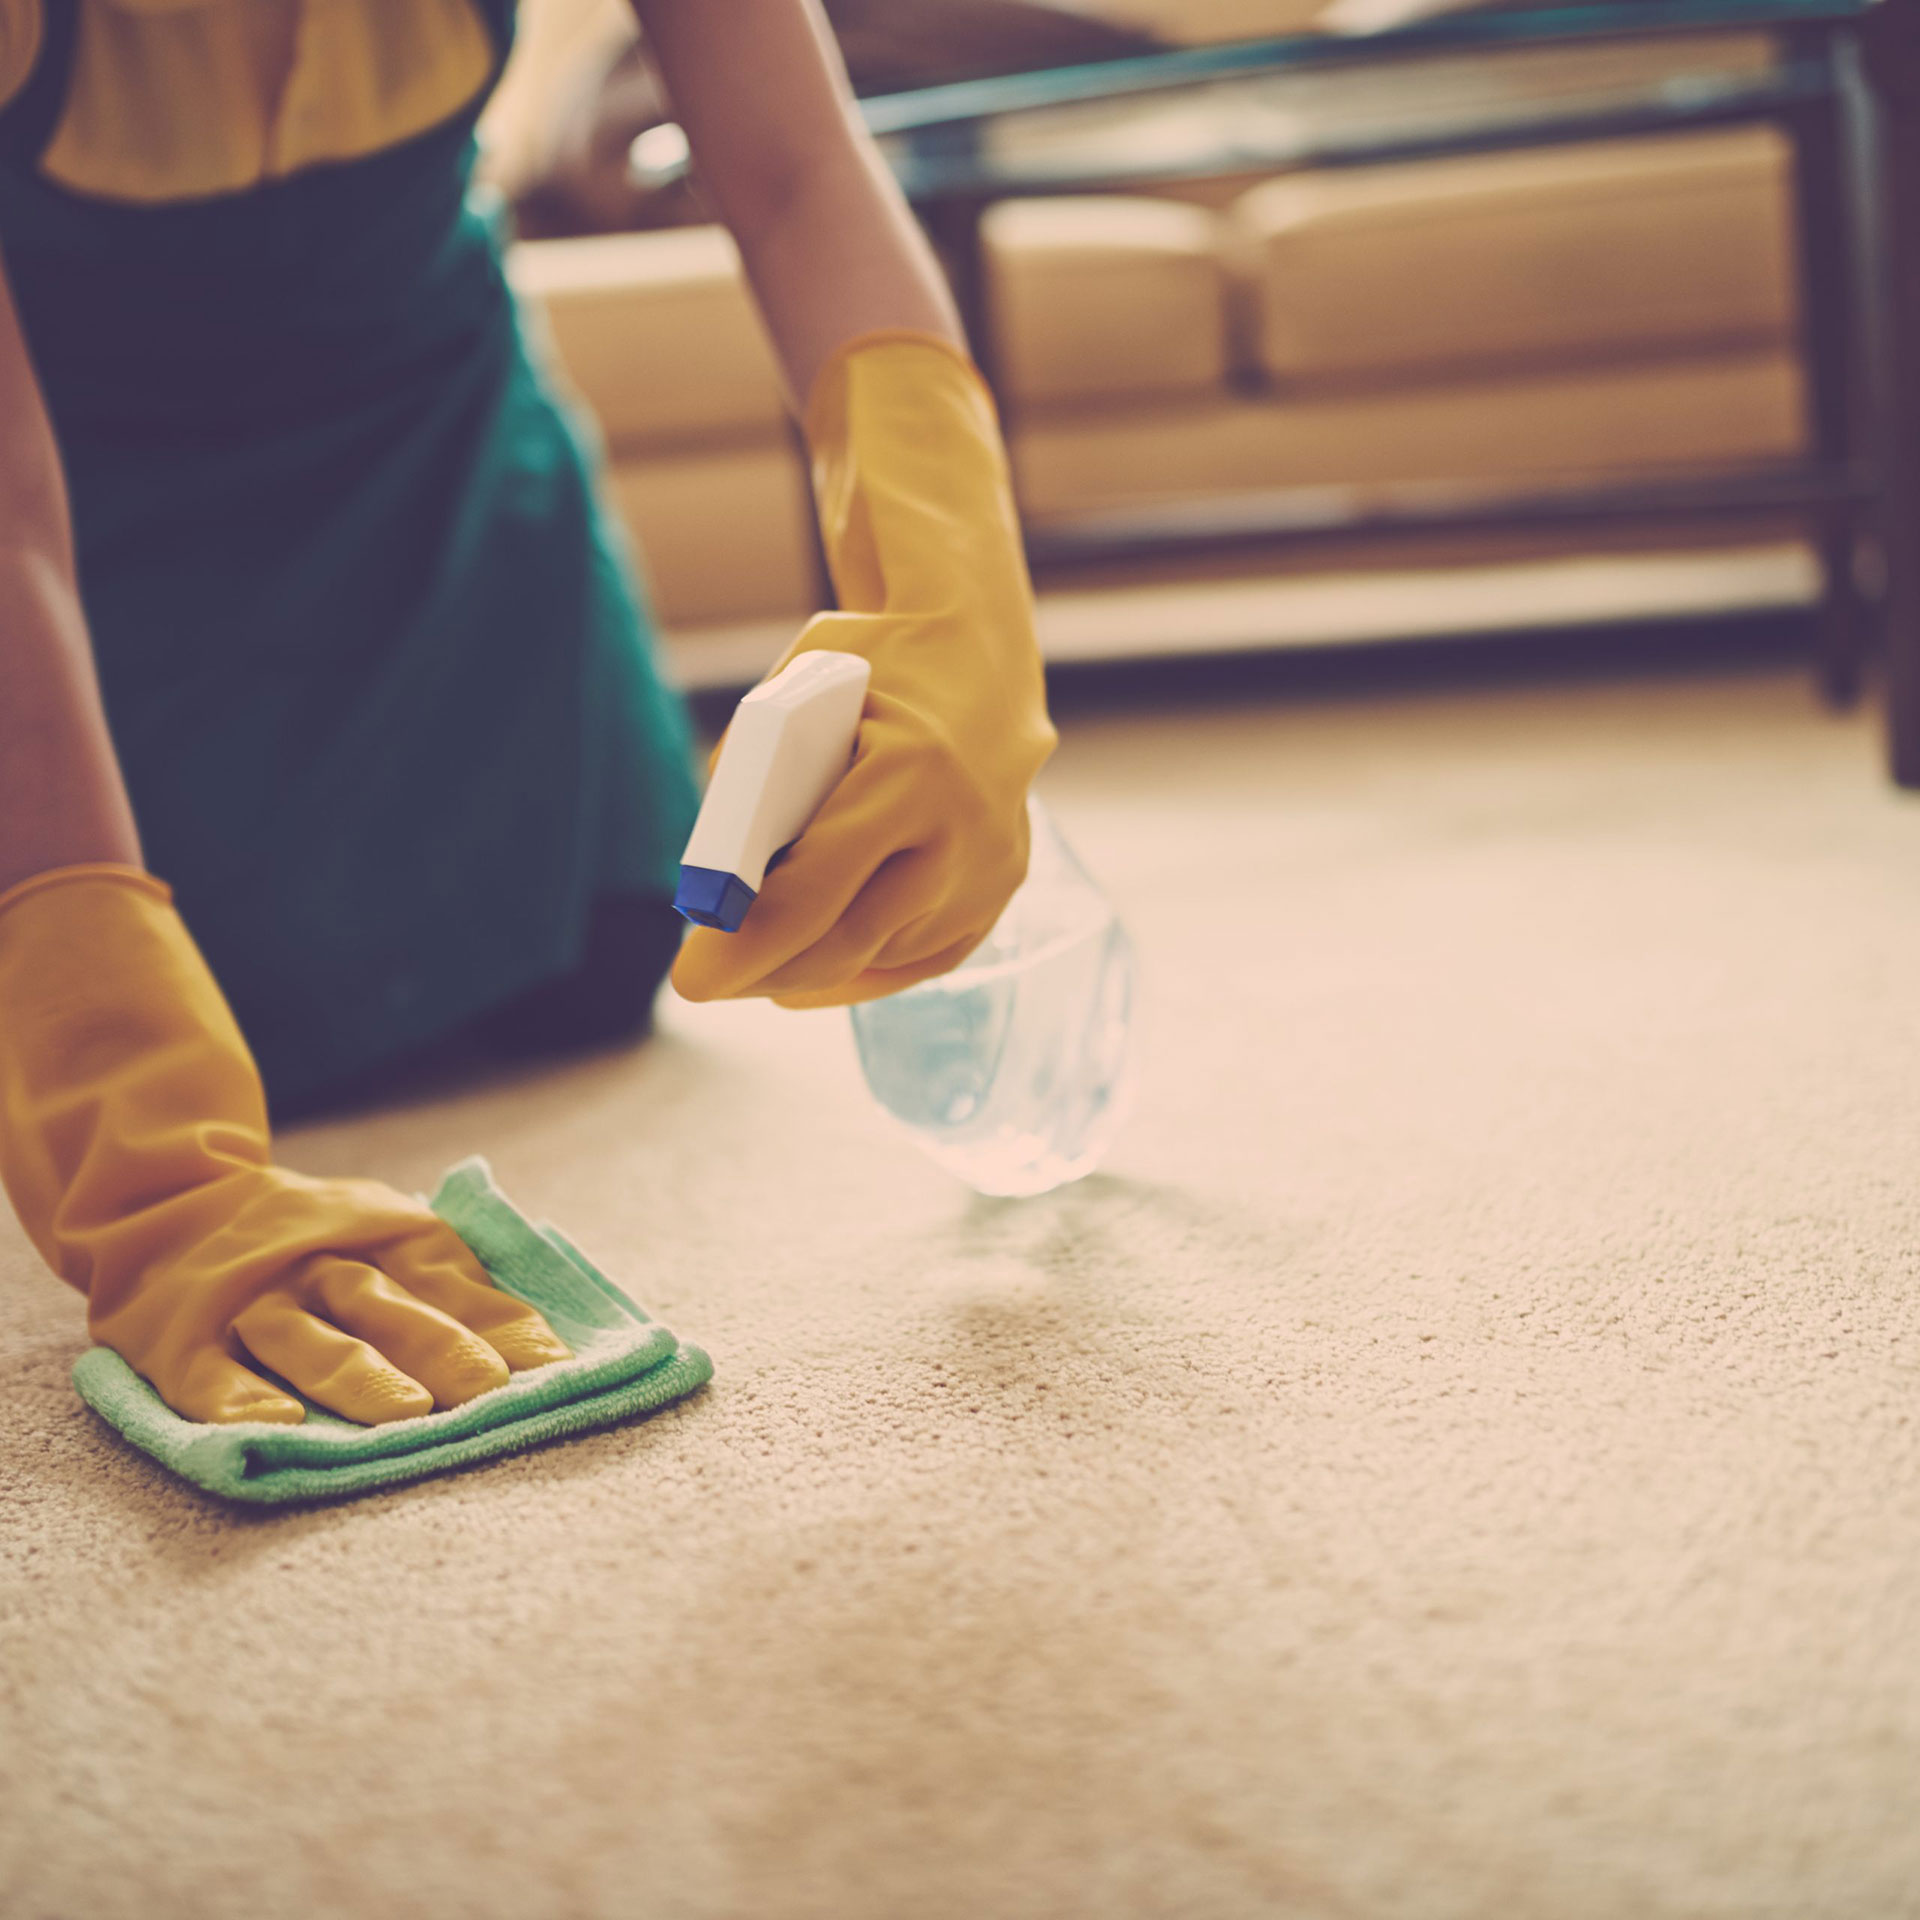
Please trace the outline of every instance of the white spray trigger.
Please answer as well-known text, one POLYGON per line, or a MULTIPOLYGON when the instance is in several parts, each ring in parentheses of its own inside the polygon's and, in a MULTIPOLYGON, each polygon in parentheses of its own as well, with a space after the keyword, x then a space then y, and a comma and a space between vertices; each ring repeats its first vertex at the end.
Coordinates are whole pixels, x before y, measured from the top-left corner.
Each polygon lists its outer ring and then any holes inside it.
POLYGON ((772 858, 799 835, 846 771, 853 752, 870 676, 869 661, 857 655, 810 650, 746 695, 738 705, 682 860, 674 906, 688 921, 729 932, 738 930, 758 893, 772 858))

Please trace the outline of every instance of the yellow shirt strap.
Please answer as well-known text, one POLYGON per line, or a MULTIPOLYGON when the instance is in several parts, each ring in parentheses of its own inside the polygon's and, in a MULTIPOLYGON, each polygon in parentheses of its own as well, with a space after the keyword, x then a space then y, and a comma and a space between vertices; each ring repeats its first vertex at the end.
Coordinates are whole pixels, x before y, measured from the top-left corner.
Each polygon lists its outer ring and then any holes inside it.
POLYGON ((47 178, 78 194, 130 203, 159 203, 246 191, 316 165, 360 159, 445 123, 477 103, 491 82, 500 55, 492 28, 474 0, 333 0, 301 9, 291 66, 278 90, 264 83, 259 30, 275 17, 246 0, 68 0, 75 9, 75 42, 58 124, 40 156, 47 178))

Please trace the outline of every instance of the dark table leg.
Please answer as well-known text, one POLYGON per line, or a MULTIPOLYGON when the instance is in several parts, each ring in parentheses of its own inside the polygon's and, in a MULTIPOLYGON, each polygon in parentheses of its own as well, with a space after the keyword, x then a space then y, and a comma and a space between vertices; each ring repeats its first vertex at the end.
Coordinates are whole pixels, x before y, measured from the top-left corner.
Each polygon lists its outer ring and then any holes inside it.
POLYGON ((1920 202, 1920 0, 1884 0, 1868 16, 1862 33, 1866 70, 1876 110, 1877 208, 1872 230, 1870 280, 1875 290, 1872 417, 1880 534, 1884 557, 1889 749, 1893 779, 1904 788, 1920 787, 1920 471, 1920 202))
MULTIPOLYGON (((1799 305, 1807 383, 1807 434, 1810 451, 1821 466, 1834 472, 1849 469, 1854 460, 1860 329, 1856 306, 1854 208, 1849 191, 1847 131, 1841 120, 1843 80, 1834 36, 1824 31, 1789 37, 1788 46, 1798 62, 1823 68, 1829 91, 1792 115, 1799 305)), ((1821 514, 1815 531, 1823 575, 1818 640, 1818 668, 1822 693, 1836 707, 1851 706, 1859 696, 1872 619, 1861 590, 1857 559, 1860 513, 1852 498, 1842 498, 1821 514)))
POLYGON ((994 338, 982 227, 987 202, 979 198, 946 197, 920 209, 920 216, 947 274, 972 353, 991 387, 996 384, 996 342, 994 338))

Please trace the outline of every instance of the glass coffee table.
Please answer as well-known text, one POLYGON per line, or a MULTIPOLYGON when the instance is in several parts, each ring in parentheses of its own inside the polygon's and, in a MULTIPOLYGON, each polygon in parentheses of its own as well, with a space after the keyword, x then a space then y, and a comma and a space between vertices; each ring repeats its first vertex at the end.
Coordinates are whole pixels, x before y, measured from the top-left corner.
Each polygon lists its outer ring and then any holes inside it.
POLYGON ((1869 662, 1884 663, 1891 769, 1900 785, 1920 788, 1920 374, 1920 0, 1594 0, 1589 5, 1501 4, 1448 8, 1376 33, 1311 35, 1198 47, 868 99, 861 108, 947 262, 970 334, 993 377, 980 225, 987 206, 1007 198, 1105 191, 1293 169, 1342 168, 1764 122, 1782 130, 1793 154, 1800 347, 1807 375, 1804 453, 1790 460, 1567 484, 1438 483, 1283 491, 1051 518, 1028 535, 1036 573, 1107 560, 1239 555, 1439 533, 1550 534, 1576 545, 1583 530, 1788 516, 1807 530, 1822 567, 1816 646, 1822 689, 1836 705, 1857 700, 1869 662), (1540 49, 1616 46, 1655 38, 1703 51, 1697 69, 1678 58, 1652 79, 1630 76, 1526 96, 1503 98, 1485 80, 1500 62, 1540 49), (1181 117, 1178 138, 1129 139, 1158 103, 1213 94, 1226 111, 1181 117), (1709 49, 1730 34, 1766 35, 1770 59, 1718 68, 1709 49))

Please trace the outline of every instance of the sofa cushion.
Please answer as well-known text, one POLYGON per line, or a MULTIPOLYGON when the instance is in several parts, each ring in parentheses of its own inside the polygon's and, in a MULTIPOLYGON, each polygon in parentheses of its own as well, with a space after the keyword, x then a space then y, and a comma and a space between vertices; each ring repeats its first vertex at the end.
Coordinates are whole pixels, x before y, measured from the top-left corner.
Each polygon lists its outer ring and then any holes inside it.
POLYGON ((1037 402, 1189 392, 1217 387, 1224 377, 1227 280, 1221 257, 1218 217, 1205 208, 1143 197, 1086 196, 1002 202, 988 210, 984 223, 995 346, 1004 390, 1014 402, 1037 402))
POLYGON ((820 603, 809 497, 799 459, 785 444, 657 458, 615 460, 608 476, 611 495, 637 544, 656 613, 668 627, 789 615, 797 622, 820 603))
POLYGON ((1788 150, 1771 129, 1733 131, 1390 166, 1272 181, 1242 197, 1233 212, 1258 309, 1255 338, 1264 369, 1282 381, 1396 379, 1521 366, 1566 366, 1641 353, 1783 340, 1792 326, 1788 150))
POLYGON ((784 433, 786 409, 774 358, 747 291, 735 247, 723 228, 704 227, 520 243, 509 252, 509 271, 516 293, 541 312, 562 368, 591 407, 612 445, 667 444, 728 434, 768 438, 784 433))
POLYGON ((1035 518, 1103 507, 1260 489, 1449 479, 1502 480, 1554 474, 1604 473, 1787 456, 1801 446, 1801 378, 1792 355, 1775 350, 1383 392, 1309 392, 1110 412, 1082 419, 1059 418, 1016 422, 1012 456, 1024 507, 1035 518))

